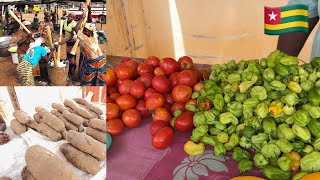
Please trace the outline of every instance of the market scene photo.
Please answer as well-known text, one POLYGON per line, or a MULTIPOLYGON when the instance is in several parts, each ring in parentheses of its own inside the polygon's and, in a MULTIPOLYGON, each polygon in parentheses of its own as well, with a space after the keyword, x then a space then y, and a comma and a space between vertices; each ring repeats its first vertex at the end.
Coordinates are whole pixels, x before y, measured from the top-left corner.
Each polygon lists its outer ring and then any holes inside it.
POLYGON ((108 41, 107 52, 110 65, 106 69, 107 99, 106 130, 111 143, 107 150, 107 178, 113 180, 232 180, 320 180, 320 55, 319 0, 238 1, 234 0, 227 1, 161 0, 107 0, 107 17, 108 41))
POLYGON ((0 0, 0 6, 1 20, 0 27, 0 85, 7 86, 77 86, 95 85, 100 86, 105 85, 106 53, 107 40, 106 29, 106 0, 67 1, 59 0, 32 0, 28 1, 16 0, 0 0))
POLYGON ((26 87, 22 86, 10 87, 1 86, 0 92, 0 179, 5 180, 39 180, 57 179, 66 180, 102 180, 106 179, 106 148, 108 145, 106 138, 106 98, 106 86, 92 86, 36 87, 26 87))

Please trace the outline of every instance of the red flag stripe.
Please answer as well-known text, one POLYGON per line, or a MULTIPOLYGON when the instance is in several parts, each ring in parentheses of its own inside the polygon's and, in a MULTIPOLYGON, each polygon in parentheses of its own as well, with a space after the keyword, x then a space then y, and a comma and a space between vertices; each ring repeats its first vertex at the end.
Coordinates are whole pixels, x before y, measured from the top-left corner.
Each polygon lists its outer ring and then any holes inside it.
POLYGON ((281 14, 281 8, 279 7, 265 7, 265 15, 264 13, 265 19, 265 24, 280 24, 281 14))

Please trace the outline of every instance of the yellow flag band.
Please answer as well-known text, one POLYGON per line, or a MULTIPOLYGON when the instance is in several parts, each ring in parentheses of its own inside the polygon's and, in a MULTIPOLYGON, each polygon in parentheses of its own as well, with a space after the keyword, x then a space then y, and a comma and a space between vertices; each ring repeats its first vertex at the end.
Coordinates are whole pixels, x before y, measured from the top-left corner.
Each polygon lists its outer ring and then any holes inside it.
POLYGON ((265 24, 265 29, 272 30, 278 30, 287 28, 298 27, 303 27, 308 28, 308 22, 298 21, 294 22, 290 22, 282 24, 271 25, 269 24, 265 24))
POLYGON ((308 10, 291 10, 282 12, 281 13, 280 17, 283 18, 293 16, 297 16, 299 15, 304 16, 308 16, 308 10))

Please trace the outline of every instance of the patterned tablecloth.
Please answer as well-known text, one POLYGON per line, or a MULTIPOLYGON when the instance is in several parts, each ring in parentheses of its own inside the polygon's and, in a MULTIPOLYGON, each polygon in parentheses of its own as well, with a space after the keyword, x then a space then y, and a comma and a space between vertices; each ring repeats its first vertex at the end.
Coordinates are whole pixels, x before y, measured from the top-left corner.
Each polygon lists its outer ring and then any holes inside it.
MULTIPOLYGON (((152 147, 152 138, 149 132, 149 128, 151 123, 150 119, 144 121, 144 122, 140 127, 132 129, 127 129, 119 136, 113 137, 113 142, 107 154, 108 170, 107 177, 111 180, 144 180, 167 180, 171 179, 178 180, 194 180, 199 179, 222 180, 226 180, 239 175, 237 167, 237 162, 232 159, 230 154, 225 158, 214 157, 213 149, 208 146, 204 154, 197 156, 190 156, 184 152, 183 147, 184 143, 189 139, 191 133, 183 133, 175 132, 175 138, 173 144, 168 148, 164 150, 158 150, 152 147)), ((258 170, 254 169, 255 170, 242 175, 252 175, 262 177, 262 173, 258 170)))

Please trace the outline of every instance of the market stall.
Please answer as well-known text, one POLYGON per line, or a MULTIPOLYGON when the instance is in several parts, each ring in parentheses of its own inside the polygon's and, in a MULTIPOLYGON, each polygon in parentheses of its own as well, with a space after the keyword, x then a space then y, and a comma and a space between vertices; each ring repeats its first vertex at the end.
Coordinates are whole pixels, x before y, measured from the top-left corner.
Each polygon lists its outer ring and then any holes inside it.
MULTIPOLYGON (((17 129, 16 122, 13 126, 12 119, 22 116, 17 116, 17 110, 19 109, 34 119, 37 116, 33 116, 39 109, 34 107, 41 107, 54 110, 52 103, 63 103, 66 99, 83 98, 92 103, 97 107, 105 112, 105 104, 101 97, 105 92, 103 94, 103 87, 89 88, 89 89, 78 87, 27 88, 23 87, 0 87, 1 113, 7 125, 7 129, 5 132, 10 136, 10 140, 7 144, 0 145, 0 153, 6 155, 0 157, 1 161, 0 169, 1 176, 9 177, 12 179, 22 179, 22 169, 27 165, 28 165, 26 152, 28 152, 30 148, 36 145, 43 147, 52 153, 63 164, 80 179, 96 179, 98 180, 106 178, 106 163, 105 159, 97 161, 98 165, 98 169, 93 170, 81 168, 70 159, 70 155, 65 154, 65 148, 70 145, 65 145, 71 140, 61 139, 62 138, 55 139, 45 131, 41 130, 41 122, 39 123, 39 127, 33 126, 37 122, 33 121, 28 123, 25 132, 21 132, 17 129)), ((92 130, 90 124, 82 134, 87 137, 89 133, 89 129, 92 130)), ((105 156, 105 145, 97 140, 94 140, 94 143, 100 143, 99 145, 103 146, 103 151, 105 156)), ((70 123, 65 126, 69 130, 67 134, 71 131, 69 128, 74 127, 70 123)), ((41 172, 48 175, 51 174, 50 169, 46 169, 46 172, 41 172)), ((52 113, 59 114, 57 111, 51 111, 52 113)), ((96 165, 94 161, 90 161, 93 162, 92 167, 96 165)), ((77 153, 80 157, 82 154, 77 153)), ((95 147, 96 151, 99 147, 95 147)), ((89 138, 91 142, 93 139, 89 138)))
POLYGON ((316 178, 319 174, 319 137, 319 101, 320 95, 318 91, 320 84, 318 68, 320 61, 318 57, 312 59, 311 63, 307 63, 293 56, 287 55, 276 49, 266 57, 256 60, 243 60, 239 62, 232 60, 224 64, 216 64, 211 66, 193 65, 191 59, 186 56, 179 58, 178 62, 170 58, 159 59, 153 56, 141 61, 141 59, 121 58, 120 63, 113 69, 109 68, 107 100, 107 130, 113 137, 112 145, 108 151, 108 177, 126 180, 129 176, 134 179, 152 179, 156 178, 165 179, 228 179, 244 175, 273 179, 316 178), (129 164, 128 168, 123 168, 125 164, 129 164), (210 69, 209 75, 205 69, 210 69))

